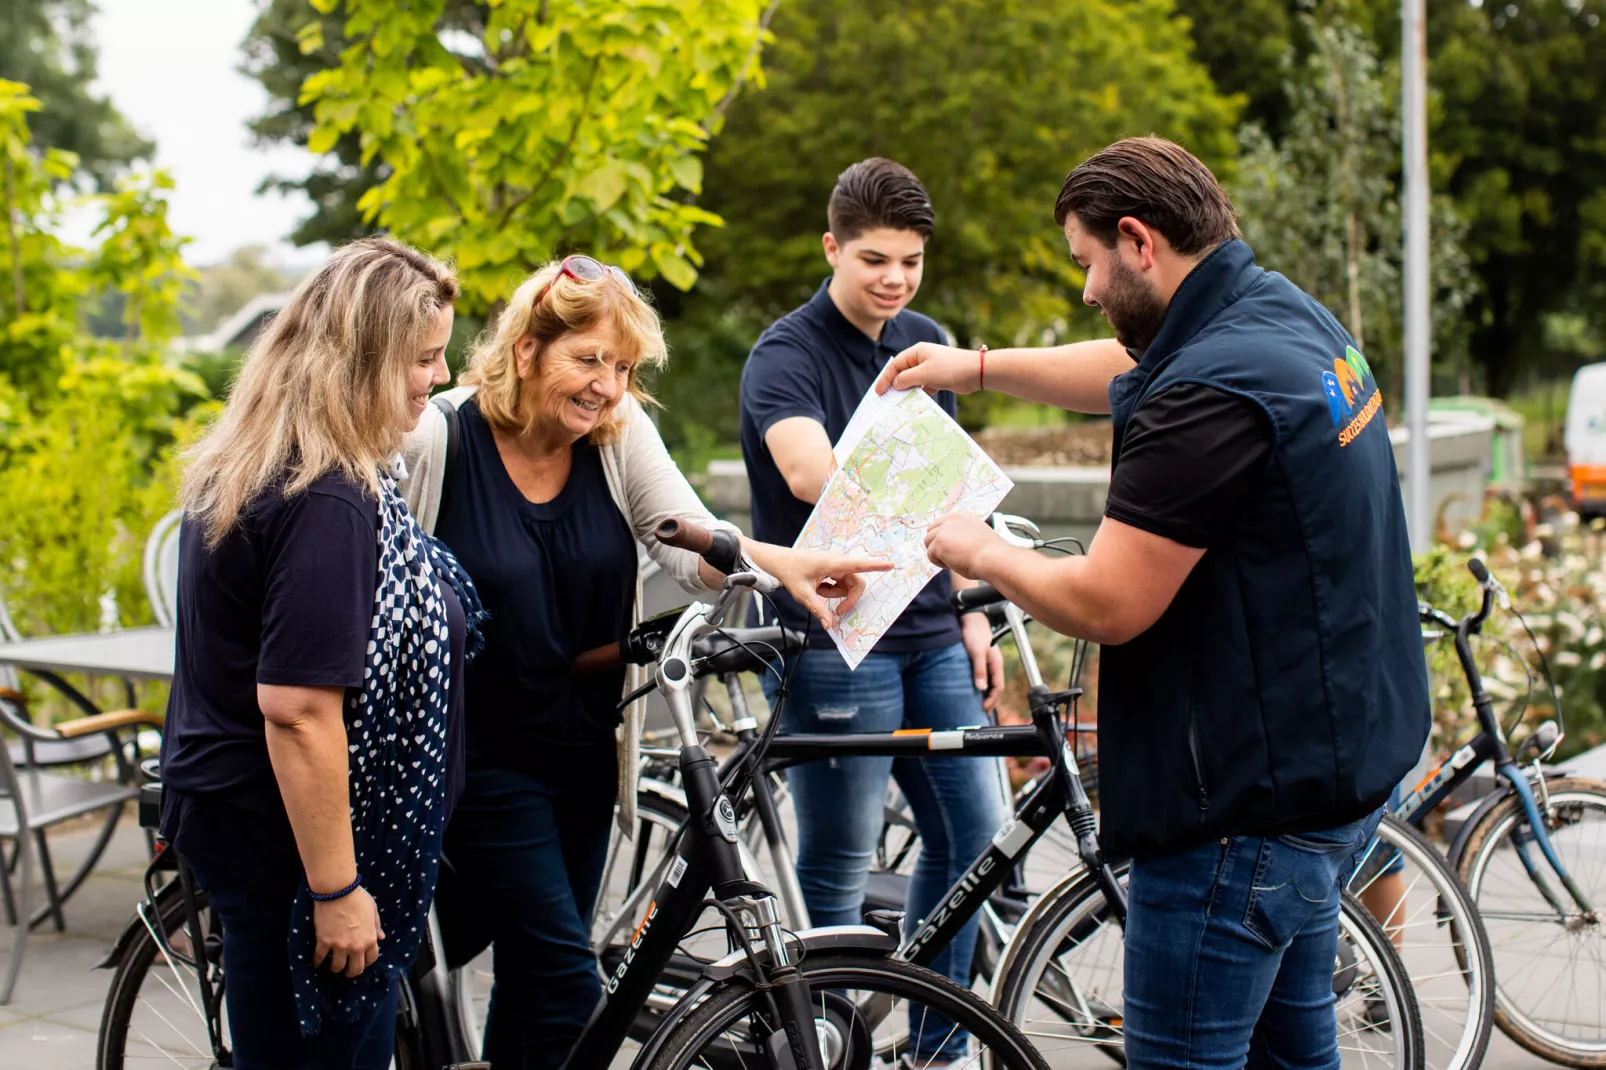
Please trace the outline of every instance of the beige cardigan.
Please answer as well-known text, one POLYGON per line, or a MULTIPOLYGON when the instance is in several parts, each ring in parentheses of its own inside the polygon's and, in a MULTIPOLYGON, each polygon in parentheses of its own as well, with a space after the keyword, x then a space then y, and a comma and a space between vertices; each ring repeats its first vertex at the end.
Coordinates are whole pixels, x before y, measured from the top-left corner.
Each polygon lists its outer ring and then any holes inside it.
MULTIPOLYGON (((669 455, 655 426, 629 394, 618 405, 624 431, 617 442, 600 449, 609 492, 635 538, 666 573, 692 595, 709 591, 699 578, 697 554, 659 544, 651 535, 662 521, 672 518, 740 533, 733 525, 717 520, 709 513, 669 455)), ((441 503, 446 449, 446 419, 433 403, 404 441, 403 456, 407 474, 398 482, 409 509, 424 529, 433 532, 441 503)), ((619 769, 618 822, 627 836, 632 833, 636 815, 636 783, 646 702, 639 699, 627 710, 617 735, 619 769)), ((623 694, 629 694, 647 681, 645 668, 629 666, 623 694)), ((459 407, 476 392, 474 387, 460 387, 444 392, 443 397, 459 407)), ((643 619, 642 585, 638 567, 632 625, 643 619)))

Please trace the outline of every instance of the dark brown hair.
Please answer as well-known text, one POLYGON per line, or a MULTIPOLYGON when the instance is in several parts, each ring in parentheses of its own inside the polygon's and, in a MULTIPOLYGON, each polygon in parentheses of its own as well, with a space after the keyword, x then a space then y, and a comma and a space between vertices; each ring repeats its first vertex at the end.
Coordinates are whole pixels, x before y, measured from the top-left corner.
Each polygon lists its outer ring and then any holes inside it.
POLYGON ((846 244, 867 230, 884 227, 896 230, 914 230, 928 241, 933 231, 934 216, 928 193, 915 175, 904 166, 885 158, 873 157, 855 163, 841 173, 831 195, 828 207, 828 228, 839 243, 846 244))
POLYGON ((1068 216, 1074 213, 1084 229, 1109 247, 1115 244, 1119 219, 1133 217, 1162 233, 1179 254, 1192 255, 1209 250, 1221 242, 1240 236, 1235 211, 1229 198, 1207 166, 1180 146, 1162 138, 1146 137, 1121 140, 1094 154, 1068 173, 1055 206, 1055 221, 1062 229, 1068 216))

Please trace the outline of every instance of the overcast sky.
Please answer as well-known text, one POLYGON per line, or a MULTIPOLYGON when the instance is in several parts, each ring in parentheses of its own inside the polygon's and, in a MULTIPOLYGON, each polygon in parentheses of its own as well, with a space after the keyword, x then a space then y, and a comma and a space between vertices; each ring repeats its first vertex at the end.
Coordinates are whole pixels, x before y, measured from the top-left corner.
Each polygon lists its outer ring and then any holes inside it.
POLYGON ((264 244, 274 247, 280 260, 294 266, 318 259, 319 252, 297 249, 283 239, 309 208, 305 198, 253 192, 268 173, 305 175, 311 156, 296 147, 253 148, 244 122, 264 109, 267 96, 256 81, 238 72, 241 44, 255 16, 252 0, 96 0, 100 12, 93 23, 99 48, 100 91, 106 93, 141 133, 157 143, 157 164, 171 172, 178 188, 170 194, 170 219, 175 231, 193 238, 186 259, 198 265, 216 262, 241 245, 264 244))

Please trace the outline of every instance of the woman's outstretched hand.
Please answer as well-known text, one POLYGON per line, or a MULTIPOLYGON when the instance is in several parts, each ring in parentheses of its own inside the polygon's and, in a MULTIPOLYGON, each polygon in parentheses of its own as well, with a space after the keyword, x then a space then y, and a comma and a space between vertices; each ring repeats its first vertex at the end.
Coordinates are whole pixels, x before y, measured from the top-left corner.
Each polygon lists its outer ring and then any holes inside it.
POLYGON ((829 629, 856 604, 866 586, 862 574, 892 570, 893 563, 829 552, 797 550, 767 544, 748 542, 747 549, 754 562, 777 579, 793 597, 829 629), (837 600, 834 606, 827 600, 837 600))

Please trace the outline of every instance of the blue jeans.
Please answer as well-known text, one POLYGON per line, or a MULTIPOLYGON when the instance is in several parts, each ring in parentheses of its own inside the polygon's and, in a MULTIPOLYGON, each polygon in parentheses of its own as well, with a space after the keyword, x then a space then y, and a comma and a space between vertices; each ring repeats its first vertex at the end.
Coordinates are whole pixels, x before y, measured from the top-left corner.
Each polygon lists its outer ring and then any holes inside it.
POLYGON ((448 962, 461 966, 492 945, 494 980, 485 1030, 483 1058, 502 1070, 545 1070, 560 1067, 602 995, 597 965, 590 940, 590 921, 606 859, 617 781, 612 741, 605 748, 557 750, 534 771, 472 770, 445 836, 445 858, 437 898, 448 962))
MULTIPOLYGON (((920 834, 920 852, 908 891, 906 928, 924 918, 988 844, 1005 819, 1007 794, 998 762, 994 759, 845 757, 807 763, 789 771, 799 835, 797 872, 813 925, 859 923, 867 876, 882 828, 888 775, 895 777, 910 806, 920 834)), ((902 728, 950 729, 987 723, 969 658, 961 644, 914 653, 870 654, 852 671, 836 650, 809 649, 802 654, 783 714, 783 731, 840 734, 889 732, 902 728)), ((967 985, 978 920, 973 918, 931 964, 933 969, 967 985)), ((920 1033, 932 1043, 915 1051, 928 1057, 951 1031, 946 1025, 928 1020, 920 1033)), ((963 1044, 964 1036, 954 1035, 945 1047, 952 1052, 963 1044)), ((775 683, 772 675, 765 680, 765 690, 773 703, 775 683)))
POLYGON ((1124 1022, 1127 1065, 1131 1070, 1236 1068, 1245 1066, 1334 1070, 1339 1067, 1332 987, 1341 892, 1369 843, 1382 812, 1324 831, 1269 837, 1237 836, 1132 864, 1125 946, 1124 1022))
POLYGON ((222 920, 226 1010, 235 1066, 239 1070, 389 1070, 393 1057, 397 988, 358 1023, 327 1027, 308 1039, 301 1036, 292 990, 288 947, 291 909, 300 884, 301 864, 283 814, 267 816, 235 807, 216 797, 167 790, 168 828, 177 831, 176 844, 222 920))

